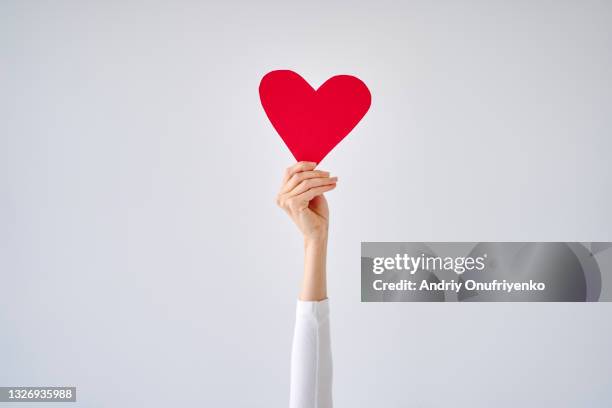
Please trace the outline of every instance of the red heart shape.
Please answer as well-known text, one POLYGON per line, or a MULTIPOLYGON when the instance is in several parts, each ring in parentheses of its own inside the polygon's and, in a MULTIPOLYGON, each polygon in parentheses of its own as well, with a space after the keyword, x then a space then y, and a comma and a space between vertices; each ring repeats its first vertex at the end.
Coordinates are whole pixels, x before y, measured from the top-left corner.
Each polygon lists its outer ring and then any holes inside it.
POLYGON ((297 161, 320 162, 352 130, 368 111, 371 103, 371 95, 366 85, 356 77, 345 75, 333 76, 315 91, 299 74, 289 70, 278 70, 267 73, 262 79, 259 88, 261 103, 270 121, 297 161))

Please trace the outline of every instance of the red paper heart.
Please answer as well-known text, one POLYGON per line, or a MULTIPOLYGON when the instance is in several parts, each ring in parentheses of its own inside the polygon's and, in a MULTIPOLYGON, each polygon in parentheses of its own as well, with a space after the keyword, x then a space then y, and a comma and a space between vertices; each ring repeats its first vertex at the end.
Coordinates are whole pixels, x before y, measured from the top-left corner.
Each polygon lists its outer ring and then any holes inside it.
POLYGON ((267 74, 262 78, 259 89, 261 102, 270 121, 297 161, 320 162, 357 124, 368 111, 371 101, 371 95, 366 85, 356 77, 345 75, 333 76, 315 91, 301 76, 291 70, 277 70, 267 74))

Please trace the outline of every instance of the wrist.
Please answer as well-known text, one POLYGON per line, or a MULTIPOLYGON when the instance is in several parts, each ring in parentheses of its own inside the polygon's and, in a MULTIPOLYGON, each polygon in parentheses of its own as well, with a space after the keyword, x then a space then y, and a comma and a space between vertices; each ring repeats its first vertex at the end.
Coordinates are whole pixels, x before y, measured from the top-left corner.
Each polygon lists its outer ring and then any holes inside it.
POLYGON ((302 287, 299 298, 304 301, 320 301, 327 298, 326 275, 327 233, 324 235, 309 236, 304 238, 304 274, 302 283, 302 287))
POLYGON ((304 245, 305 249, 325 249, 327 246, 328 237, 326 232, 323 234, 318 234, 315 236, 310 236, 304 237, 304 245))

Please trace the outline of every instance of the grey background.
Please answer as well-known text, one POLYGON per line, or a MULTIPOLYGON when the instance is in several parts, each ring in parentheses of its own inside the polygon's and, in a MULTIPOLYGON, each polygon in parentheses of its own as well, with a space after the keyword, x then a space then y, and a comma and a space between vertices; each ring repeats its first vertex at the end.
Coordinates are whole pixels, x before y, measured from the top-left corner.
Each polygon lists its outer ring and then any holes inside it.
POLYGON ((259 79, 271 69, 294 68, 316 87, 335 73, 355 74, 367 83, 373 95, 372 109, 354 131, 321 165, 340 177, 338 189, 328 195, 332 212, 329 269, 335 373, 335 402, 337 407, 603 407, 612 404, 612 304, 360 304, 360 241, 612 241, 611 144, 612 116, 612 4, 606 1, 290 2, 159 2, 1 1, 0 12, 0 385, 75 385, 80 399, 72 407, 114 406, 282 407, 287 405, 290 341, 301 266, 301 241, 293 225, 273 203, 282 170, 293 161, 261 110, 257 92, 259 79))

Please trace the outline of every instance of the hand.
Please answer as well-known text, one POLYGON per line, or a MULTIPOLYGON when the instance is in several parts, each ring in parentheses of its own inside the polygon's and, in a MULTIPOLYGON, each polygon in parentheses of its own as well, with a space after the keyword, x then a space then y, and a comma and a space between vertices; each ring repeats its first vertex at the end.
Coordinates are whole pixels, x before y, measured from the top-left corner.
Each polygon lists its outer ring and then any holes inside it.
POLYGON ((302 233, 306 242, 313 242, 327 239, 329 212, 327 201, 322 194, 335 188, 338 178, 330 176, 329 172, 314 169, 317 164, 312 162, 298 162, 286 170, 280 191, 276 199, 277 204, 286 211, 302 233))

